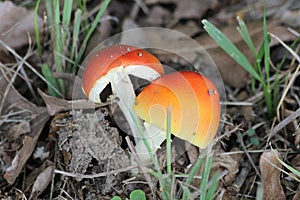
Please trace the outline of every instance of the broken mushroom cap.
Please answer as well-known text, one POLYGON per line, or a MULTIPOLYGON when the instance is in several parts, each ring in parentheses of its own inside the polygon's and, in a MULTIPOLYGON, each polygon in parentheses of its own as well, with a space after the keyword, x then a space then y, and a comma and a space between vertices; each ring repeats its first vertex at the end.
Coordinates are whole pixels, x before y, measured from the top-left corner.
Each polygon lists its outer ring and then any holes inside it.
POLYGON ((144 88, 142 92, 137 96, 133 106, 133 110, 137 115, 148 123, 164 130, 166 130, 167 110, 171 106, 171 113, 170 117, 171 123, 171 131, 174 135, 191 143, 201 148, 206 148, 208 144, 212 141, 217 131, 220 117, 220 112, 219 95, 215 86, 207 77, 195 72, 175 72, 166 75, 154 81, 144 88))
POLYGON ((89 99, 90 100, 96 102, 101 102, 99 95, 106 86, 110 81, 110 75, 117 69, 124 73, 130 74, 150 81, 154 80, 160 76, 164 73, 163 67, 158 59, 150 53, 146 51, 136 47, 127 45, 119 44, 120 45, 115 45, 104 48, 94 53, 89 58, 86 64, 82 79, 82 87, 84 92, 89 99))

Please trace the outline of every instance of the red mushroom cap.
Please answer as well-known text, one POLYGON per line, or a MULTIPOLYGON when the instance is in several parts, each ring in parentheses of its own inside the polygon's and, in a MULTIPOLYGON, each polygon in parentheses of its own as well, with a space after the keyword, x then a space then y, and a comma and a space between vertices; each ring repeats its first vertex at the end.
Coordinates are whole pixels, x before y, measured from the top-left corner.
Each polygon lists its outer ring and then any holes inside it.
POLYGON ((146 51, 133 46, 125 45, 121 44, 107 47, 93 54, 89 59, 86 66, 82 79, 82 86, 84 91, 86 95, 90 98, 90 93, 92 89, 97 83, 97 81, 104 77, 111 72, 112 72, 117 68, 122 67, 127 73, 149 80, 153 80, 160 76, 164 73, 163 67, 158 59, 150 53, 146 51))
POLYGON ((220 116, 220 112, 219 95, 215 86, 207 77, 195 72, 174 72, 157 79, 144 88, 144 89, 136 98, 133 109, 138 116, 150 124, 166 130, 167 110, 171 105, 171 132, 178 137, 187 141, 201 148, 205 148, 212 140, 217 132, 220 116))

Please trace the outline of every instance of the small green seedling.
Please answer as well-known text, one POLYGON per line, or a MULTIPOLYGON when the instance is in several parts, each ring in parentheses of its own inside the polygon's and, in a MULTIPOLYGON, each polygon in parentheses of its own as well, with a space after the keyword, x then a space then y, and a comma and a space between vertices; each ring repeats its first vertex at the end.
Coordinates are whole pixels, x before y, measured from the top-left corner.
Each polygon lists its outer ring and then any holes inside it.
POLYGON ((146 200, 146 196, 144 191, 138 189, 133 191, 130 193, 130 200, 146 200))
POLYGON ((260 143, 259 139, 255 134, 255 129, 251 128, 246 132, 250 139, 250 143, 256 146, 258 146, 260 143))
MULTIPOLYGON (((130 193, 130 198, 129 200, 146 200, 146 197, 145 192, 139 189, 135 190, 130 193)), ((112 200, 121 200, 121 197, 119 196, 115 196, 110 199, 112 200)), ((128 200, 128 199, 127 197, 126 200, 128 200)))

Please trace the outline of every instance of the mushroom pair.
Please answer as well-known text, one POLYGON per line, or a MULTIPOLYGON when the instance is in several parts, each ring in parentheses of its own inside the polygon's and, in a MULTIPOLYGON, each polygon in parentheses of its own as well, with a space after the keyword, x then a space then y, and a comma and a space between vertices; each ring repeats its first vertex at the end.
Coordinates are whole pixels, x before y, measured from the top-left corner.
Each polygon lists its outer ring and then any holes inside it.
POLYGON ((171 106, 171 133, 180 138, 186 140, 195 145, 201 148, 205 148, 212 140, 217 132, 220 114, 219 95, 215 86, 209 79, 198 73, 194 72, 175 72, 165 75, 163 67, 158 59, 148 52, 133 46, 125 45, 121 44, 107 47, 91 55, 86 64, 86 67, 82 79, 82 86, 85 93, 90 100, 94 102, 101 102, 100 94, 110 82, 113 94, 118 99, 117 103, 124 115, 129 125, 136 143, 135 147, 142 161, 150 160, 150 156, 144 143, 141 137, 145 137, 153 153, 158 149, 166 137, 167 109, 171 106), (129 76, 130 75, 151 81, 136 97, 132 82, 129 76))

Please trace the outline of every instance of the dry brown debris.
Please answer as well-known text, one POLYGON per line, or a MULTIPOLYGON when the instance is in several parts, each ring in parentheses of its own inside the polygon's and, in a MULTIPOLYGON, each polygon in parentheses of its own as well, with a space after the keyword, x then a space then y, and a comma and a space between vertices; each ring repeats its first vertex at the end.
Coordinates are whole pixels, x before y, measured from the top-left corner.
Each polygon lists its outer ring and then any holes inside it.
POLYGON ((280 153, 276 150, 273 151, 269 151, 265 152, 261 155, 259 164, 261 173, 263 187, 264 189, 264 199, 267 200, 271 200, 275 199, 280 200, 284 200, 286 199, 281 185, 280 178, 281 171, 280 170, 282 166, 278 159, 282 159, 280 153))
MULTIPOLYGON (((81 111, 71 111, 69 117, 58 120, 56 126, 59 127, 58 134, 58 145, 60 150, 64 152, 64 156, 68 152, 72 155, 66 171, 82 174, 86 173, 94 158, 97 162, 97 163, 93 168, 98 171, 103 172, 114 170, 129 166, 129 160, 128 156, 120 146, 121 142, 119 134, 117 129, 110 126, 109 122, 105 118, 108 114, 108 110, 103 108, 92 113, 84 113, 81 111)), ((103 194, 110 192, 118 184, 122 177, 121 173, 116 175, 111 175, 101 178, 99 185, 97 185, 98 190, 103 194)), ((69 160, 68 156, 66 160, 69 160)))

